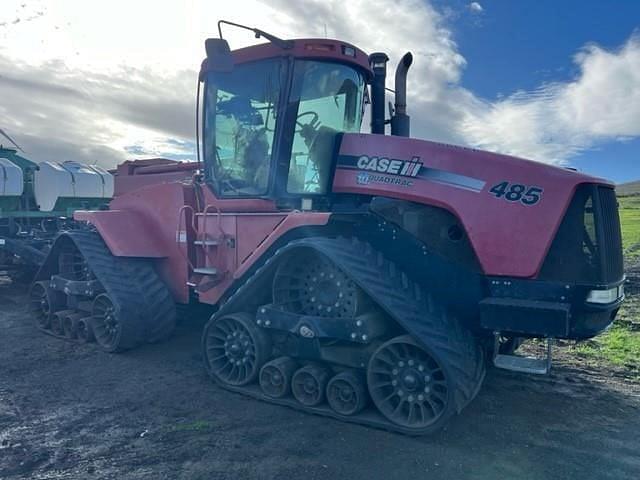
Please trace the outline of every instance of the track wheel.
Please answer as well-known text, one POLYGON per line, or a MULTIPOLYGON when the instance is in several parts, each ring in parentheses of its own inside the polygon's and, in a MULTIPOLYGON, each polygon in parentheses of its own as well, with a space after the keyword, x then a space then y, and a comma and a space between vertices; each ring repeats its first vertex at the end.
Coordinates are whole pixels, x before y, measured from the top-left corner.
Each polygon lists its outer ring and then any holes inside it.
POLYGON ((316 406, 322 403, 325 397, 325 391, 327 383, 330 377, 330 371, 320 366, 312 365, 308 365, 295 372, 292 379, 292 391, 295 398, 302 404, 306 406, 316 406))
POLYGON ((106 352, 115 352, 121 349, 121 343, 123 327, 117 311, 110 297, 106 294, 100 294, 94 299, 92 310, 91 324, 97 342, 106 352))
POLYGON ((392 339, 380 346, 370 359, 367 374, 369 392, 374 403, 379 410, 388 420, 410 432, 418 434, 428 431, 451 410, 452 397, 447 379, 442 368, 431 355, 430 355, 409 336, 403 335, 392 339))
POLYGON ((342 372, 331 379, 327 385, 326 394, 329 405, 338 414, 347 416, 356 414, 363 410, 367 403, 366 382, 362 376, 354 372, 342 372))
POLYGON ((279 357, 265 364, 260 371, 259 382, 263 392, 268 396, 275 398, 281 398, 287 396, 291 390, 291 381, 293 374, 297 368, 297 364, 292 358, 286 357, 279 357))
POLYGON ((64 295, 60 292, 51 289, 47 281, 39 281, 32 284, 29 294, 29 311, 35 315, 38 328, 46 329, 50 328, 53 312, 64 308, 64 295))
POLYGON ((256 326, 251 316, 245 313, 236 313, 219 318, 209 326, 205 335, 205 353, 209 371, 219 381, 227 385, 240 386, 248 384, 255 380, 262 366, 271 353, 271 345, 270 340, 266 332, 256 326))
POLYGON ((91 317, 86 317, 78 320, 76 326, 76 336, 80 342, 85 343, 93 342, 95 339, 92 328, 91 323, 91 317))

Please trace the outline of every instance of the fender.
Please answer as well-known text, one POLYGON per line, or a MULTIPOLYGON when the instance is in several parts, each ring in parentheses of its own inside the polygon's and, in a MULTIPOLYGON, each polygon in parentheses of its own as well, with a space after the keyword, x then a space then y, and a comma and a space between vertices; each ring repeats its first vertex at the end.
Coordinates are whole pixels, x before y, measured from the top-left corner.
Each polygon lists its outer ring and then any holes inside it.
POLYGON ((155 223, 149 217, 137 212, 129 210, 110 210, 106 211, 77 211, 74 215, 75 220, 86 222, 94 226, 97 230, 112 254, 117 257, 165 258, 171 255, 166 245, 162 242, 163 234, 155 223))

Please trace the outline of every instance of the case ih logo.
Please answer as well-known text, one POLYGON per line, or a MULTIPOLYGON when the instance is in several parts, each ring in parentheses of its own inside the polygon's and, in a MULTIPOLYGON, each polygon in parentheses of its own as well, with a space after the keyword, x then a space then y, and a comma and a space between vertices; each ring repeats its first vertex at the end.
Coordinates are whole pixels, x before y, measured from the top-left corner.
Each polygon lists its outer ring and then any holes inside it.
POLYGON ((416 177, 420 171, 422 164, 419 157, 413 157, 411 161, 407 161, 382 157, 370 157, 366 155, 361 155, 357 161, 357 168, 363 170, 410 177, 416 177))

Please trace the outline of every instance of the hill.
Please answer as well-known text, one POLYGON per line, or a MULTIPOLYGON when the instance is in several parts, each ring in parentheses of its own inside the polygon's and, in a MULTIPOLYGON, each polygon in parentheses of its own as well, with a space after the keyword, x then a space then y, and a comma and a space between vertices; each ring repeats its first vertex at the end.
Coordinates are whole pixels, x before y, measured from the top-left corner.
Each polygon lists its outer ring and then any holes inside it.
POLYGON ((635 181, 617 185, 616 188, 616 192, 618 196, 635 195, 640 195, 640 180, 635 181))

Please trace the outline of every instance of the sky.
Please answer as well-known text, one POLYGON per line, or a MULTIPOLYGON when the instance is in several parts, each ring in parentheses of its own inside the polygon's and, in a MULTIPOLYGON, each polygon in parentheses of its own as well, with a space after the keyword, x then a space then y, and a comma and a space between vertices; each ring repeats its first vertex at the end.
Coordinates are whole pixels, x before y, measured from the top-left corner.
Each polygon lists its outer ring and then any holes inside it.
MULTIPOLYGON (((412 136, 484 149, 577 169, 620 182, 640 179, 640 1, 565 0, 559 1, 455 0, 245 0, 123 1, 3 0, 0 15, 0 124, 34 160, 75 160, 111 167, 126 159, 159 156, 186 160, 194 157, 195 93, 198 67, 204 55, 203 39, 217 35, 216 21, 222 18, 254 26, 286 38, 329 36, 353 43, 368 52, 385 51, 391 56, 390 70, 408 49, 415 55, 409 77, 408 112, 412 118, 412 136)), ((227 30, 232 49, 249 45, 257 41, 247 32, 227 30)))

